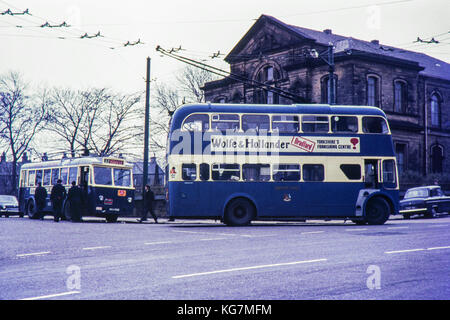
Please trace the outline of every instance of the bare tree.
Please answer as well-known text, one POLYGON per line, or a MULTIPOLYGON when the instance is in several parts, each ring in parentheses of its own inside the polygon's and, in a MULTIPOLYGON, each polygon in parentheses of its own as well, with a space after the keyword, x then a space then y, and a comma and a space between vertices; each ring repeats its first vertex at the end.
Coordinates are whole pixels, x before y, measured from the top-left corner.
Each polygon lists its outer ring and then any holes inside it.
POLYGON ((117 94, 110 96, 108 100, 102 105, 101 111, 96 120, 96 127, 91 134, 90 144, 92 149, 98 154, 103 155, 107 155, 120 152, 128 148, 135 143, 135 140, 142 135, 142 128, 139 124, 140 117, 137 109, 140 105, 141 97, 141 92, 134 94, 117 94))
POLYGON ((43 127, 47 119, 48 94, 45 90, 39 97, 27 95, 28 86, 24 81, 19 73, 14 72, 10 72, 0 77, 0 136, 5 144, 7 145, 11 155, 13 164, 11 175, 11 180, 13 188, 12 192, 16 192, 17 180, 17 163, 27 150, 34 137, 43 127))
POLYGON ((84 96, 78 92, 67 89, 58 89, 54 88, 51 93, 51 99, 52 103, 49 112, 49 126, 45 129, 54 133, 63 139, 63 140, 67 145, 72 157, 75 157, 77 145, 77 141, 79 138, 85 115, 85 105, 84 96))
POLYGON ((162 152, 166 147, 166 139, 169 132, 169 125, 172 115, 179 106, 188 103, 198 103, 205 102, 204 92, 201 89, 205 83, 216 79, 215 75, 205 70, 191 66, 187 66, 176 78, 177 80, 174 86, 169 86, 165 84, 155 84, 152 99, 153 116, 150 123, 151 129, 151 148, 156 152, 162 152))
POLYGON ((125 94, 113 93, 106 88, 98 89, 93 88, 88 90, 76 91, 65 89, 52 89, 52 106, 50 114, 50 124, 47 129, 61 137, 70 151, 73 158, 77 150, 90 151, 103 156, 123 151, 134 138, 139 135, 142 130, 136 124, 139 116, 135 109, 140 101, 142 94, 125 94))

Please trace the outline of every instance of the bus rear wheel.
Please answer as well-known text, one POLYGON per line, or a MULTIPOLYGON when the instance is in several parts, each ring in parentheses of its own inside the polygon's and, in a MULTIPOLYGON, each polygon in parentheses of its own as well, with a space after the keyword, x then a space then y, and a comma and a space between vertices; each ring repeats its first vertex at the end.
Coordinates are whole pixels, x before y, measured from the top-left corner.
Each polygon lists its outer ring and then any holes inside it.
POLYGON ((224 217, 224 221, 227 225, 236 226, 240 226, 247 225, 250 223, 256 212, 255 208, 251 202, 246 199, 242 198, 236 198, 229 203, 226 208, 224 217))
POLYGON ((388 219, 390 211, 390 207, 387 201, 380 197, 376 197, 369 200, 366 206, 366 215, 365 219, 369 225, 381 225, 385 223, 388 219))

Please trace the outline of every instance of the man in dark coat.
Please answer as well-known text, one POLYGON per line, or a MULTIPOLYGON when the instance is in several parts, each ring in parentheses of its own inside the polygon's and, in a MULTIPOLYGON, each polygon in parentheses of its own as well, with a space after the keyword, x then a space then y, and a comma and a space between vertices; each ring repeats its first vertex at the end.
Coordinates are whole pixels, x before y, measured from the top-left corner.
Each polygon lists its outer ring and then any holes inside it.
POLYGON ((35 190, 35 199, 37 210, 37 212, 40 218, 43 219, 44 215, 43 209, 45 208, 46 204, 47 192, 45 188, 43 187, 42 186, 40 182, 37 183, 37 187, 35 190))
POLYGON ((80 222, 82 221, 81 214, 82 196, 82 192, 81 188, 77 186, 75 181, 72 182, 72 187, 69 189, 68 194, 68 199, 70 206, 71 220, 74 222, 80 222))
POLYGON ((146 185, 145 188, 144 196, 143 201, 144 199, 143 207, 143 211, 141 219, 137 220, 140 222, 146 221, 147 219, 148 212, 150 212, 156 224, 157 222, 157 218, 153 210, 154 194, 149 185, 146 185))
POLYGON ((54 221, 57 222, 62 218, 62 208, 64 200, 66 196, 66 190, 64 186, 62 184, 62 180, 59 179, 53 188, 52 187, 50 198, 51 199, 54 213, 54 221))

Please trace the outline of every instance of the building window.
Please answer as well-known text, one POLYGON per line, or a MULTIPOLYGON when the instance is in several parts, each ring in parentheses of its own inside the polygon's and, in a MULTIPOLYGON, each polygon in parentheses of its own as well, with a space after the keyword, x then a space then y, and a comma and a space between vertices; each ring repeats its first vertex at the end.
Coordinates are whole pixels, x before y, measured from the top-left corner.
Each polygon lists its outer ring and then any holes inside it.
POLYGON ((396 80, 395 82, 394 80, 394 111, 399 113, 403 113, 406 112, 407 92, 407 85, 405 81, 400 80, 396 80))
POLYGON ((403 143, 396 143, 395 146, 395 150, 397 161, 397 165, 399 174, 401 174, 407 170, 406 161, 406 153, 407 145, 403 143))
POLYGON ((443 146, 437 144, 431 147, 431 156, 432 160, 431 161, 432 168, 432 173, 442 173, 443 171, 443 159, 444 151, 443 146))
POLYGON ((440 107, 441 103, 439 95, 435 93, 434 92, 431 96, 431 125, 435 127, 440 127, 441 123, 441 112, 440 107))
POLYGON ((336 99, 337 89, 336 91, 337 85, 337 78, 338 77, 334 76, 334 83, 333 85, 330 81, 330 77, 326 76, 325 78, 324 76, 321 85, 321 91, 322 95, 321 97, 322 103, 330 104, 334 104, 336 103, 336 99), (334 96, 334 98, 332 102, 331 92, 333 92, 334 96), (333 91, 330 89, 333 88, 333 91))
MULTIPOLYGON (((272 66, 264 66, 258 73, 256 77, 256 81, 262 83, 266 83, 275 86, 275 82, 280 79, 280 73, 272 66)), ((279 103, 279 96, 276 92, 263 89, 256 89, 254 92, 254 103, 269 104, 275 104, 279 103)))
POLYGON ((380 81, 378 77, 376 76, 368 76, 367 79, 367 105, 379 107, 380 105, 380 98, 379 85, 380 81))

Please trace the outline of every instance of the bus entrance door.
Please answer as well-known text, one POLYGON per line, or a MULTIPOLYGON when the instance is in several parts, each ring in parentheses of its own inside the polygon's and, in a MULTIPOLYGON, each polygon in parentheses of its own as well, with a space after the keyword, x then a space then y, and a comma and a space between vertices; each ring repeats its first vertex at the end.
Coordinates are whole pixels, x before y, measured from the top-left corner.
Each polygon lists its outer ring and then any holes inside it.
POLYGON ((365 163, 364 170, 365 168, 364 177, 365 188, 368 189, 378 189, 379 187, 380 182, 379 175, 379 160, 377 159, 365 159, 365 163))

